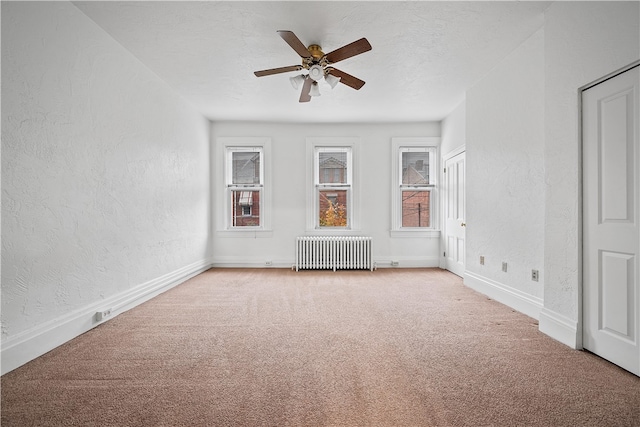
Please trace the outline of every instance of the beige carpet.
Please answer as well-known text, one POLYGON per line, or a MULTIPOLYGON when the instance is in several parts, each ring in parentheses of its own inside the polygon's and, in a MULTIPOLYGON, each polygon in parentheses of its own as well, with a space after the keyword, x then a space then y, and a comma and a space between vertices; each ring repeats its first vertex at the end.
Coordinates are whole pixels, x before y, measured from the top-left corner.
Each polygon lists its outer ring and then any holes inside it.
POLYGON ((591 354, 570 349, 538 332, 537 322, 464 287, 460 278, 442 270, 379 270, 375 272, 294 272, 287 270, 239 270, 213 269, 114 319, 26 365, 2 377, 2 426, 507 426, 640 426, 640 379, 591 354))

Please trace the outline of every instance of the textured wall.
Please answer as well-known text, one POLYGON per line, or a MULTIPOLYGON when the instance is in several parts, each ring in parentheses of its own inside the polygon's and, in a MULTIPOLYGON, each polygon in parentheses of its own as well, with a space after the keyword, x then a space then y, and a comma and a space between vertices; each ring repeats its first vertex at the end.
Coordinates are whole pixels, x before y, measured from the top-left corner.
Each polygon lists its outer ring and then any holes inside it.
POLYGON ((209 123, 172 92, 172 90, 70 3, 62 2, 2 2, 2 339, 39 325, 208 257, 209 253, 209 123))
POLYGON ((581 240, 579 219, 581 208, 580 183, 580 154, 578 92, 579 88, 640 58, 640 14, 638 2, 554 2, 545 13, 545 174, 546 187, 545 240, 545 307, 572 320, 579 321, 580 292, 581 240))
POLYGON ((531 269, 543 270, 544 222, 544 31, 539 30, 500 63, 467 92, 467 143, 466 148, 467 194, 466 267, 468 271, 540 299, 543 292, 542 282, 531 282, 531 269), (502 262, 508 262, 508 272, 502 272, 502 262), (480 265, 479 258, 485 256, 485 265, 480 265))
POLYGON ((356 137, 360 139, 357 161, 360 169, 360 230, 363 235, 374 236, 373 251, 374 260, 384 260, 399 259, 402 267, 402 259, 439 257, 439 238, 391 238, 389 233, 391 222, 391 161, 391 137, 440 136, 440 124, 436 122, 413 124, 274 124, 251 122, 213 122, 212 127, 212 140, 214 145, 213 182, 214 203, 219 206, 223 203, 222 171, 223 161, 219 156, 219 148, 215 148, 216 137, 271 137, 272 158, 265 161, 267 167, 271 166, 272 182, 272 235, 261 238, 239 238, 218 232, 224 228, 223 211, 214 210, 214 231, 213 248, 214 262, 256 263, 262 266, 267 259, 273 261, 274 265, 291 266, 295 259, 295 237, 306 232, 306 200, 309 189, 306 184, 307 169, 312 166, 306 159, 306 137, 356 137))
POLYGON ((442 122, 442 132, 441 155, 444 156, 466 144, 466 99, 456 107, 442 122))

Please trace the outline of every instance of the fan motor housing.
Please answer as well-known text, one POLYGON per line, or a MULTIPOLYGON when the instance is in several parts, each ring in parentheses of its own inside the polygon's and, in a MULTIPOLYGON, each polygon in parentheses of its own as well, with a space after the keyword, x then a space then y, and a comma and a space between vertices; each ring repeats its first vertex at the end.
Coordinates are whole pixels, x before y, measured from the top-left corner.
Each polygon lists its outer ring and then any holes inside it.
POLYGON ((321 59, 324 55, 322 51, 320 46, 316 44, 311 44, 307 48, 313 58, 317 60, 321 59))

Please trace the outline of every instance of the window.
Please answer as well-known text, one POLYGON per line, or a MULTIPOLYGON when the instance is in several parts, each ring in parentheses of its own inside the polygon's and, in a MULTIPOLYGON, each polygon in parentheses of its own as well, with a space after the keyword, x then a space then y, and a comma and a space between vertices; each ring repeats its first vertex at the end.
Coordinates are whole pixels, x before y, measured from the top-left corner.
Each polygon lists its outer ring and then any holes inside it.
POLYGON ((306 137, 306 157, 307 161, 306 180, 308 190, 306 196, 306 233, 320 235, 338 235, 359 230, 359 215, 360 197, 358 189, 359 180, 358 157, 359 137, 306 137))
POLYGON ((315 199, 316 211, 316 228, 350 228, 350 222, 349 218, 351 207, 351 151, 351 147, 316 147, 314 155, 314 170, 316 193, 315 199))
POLYGON ((264 176, 263 169, 263 147, 226 147, 226 180, 228 207, 228 228, 261 228, 263 224, 261 212, 264 176))
POLYGON ((427 148, 410 148, 402 147, 400 152, 401 162, 401 175, 400 179, 401 195, 401 227, 431 227, 430 206, 430 198, 431 186, 429 182, 429 160, 430 154, 427 148))
POLYGON ((244 238, 269 238, 273 236, 273 231, 271 227, 272 213, 271 174, 271 137, 237 137, 216 137, 213 159, 216 163, 211 174, 215 184, 212 201, 213 225, 217 237, 244 238))
POLYGON ((393 142, 394 158, 395 165, 394 170, 395 179, 393 195, 393 219, 392 230, 404 232, 432 230, 436 228, 435 220, 436 214, 435 204, 436 200, 435 194, 437 175, 436 161, 437 145, 437 138, 394 138, 393 142))

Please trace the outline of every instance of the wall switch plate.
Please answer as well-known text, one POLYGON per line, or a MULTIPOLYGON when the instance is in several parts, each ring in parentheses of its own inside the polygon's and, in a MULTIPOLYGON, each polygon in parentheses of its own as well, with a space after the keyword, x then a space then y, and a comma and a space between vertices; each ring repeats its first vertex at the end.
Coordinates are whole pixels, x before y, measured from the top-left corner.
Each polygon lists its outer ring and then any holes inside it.
POLYGON ((507 264, 506 262, 502 262, 502 270, 503 272, 507 272, 507 264))
POLYGON ((539 280, 539 271, 534 269, 533 268, 531 275, 531 280, 534 281, 538 282, 539 280))

